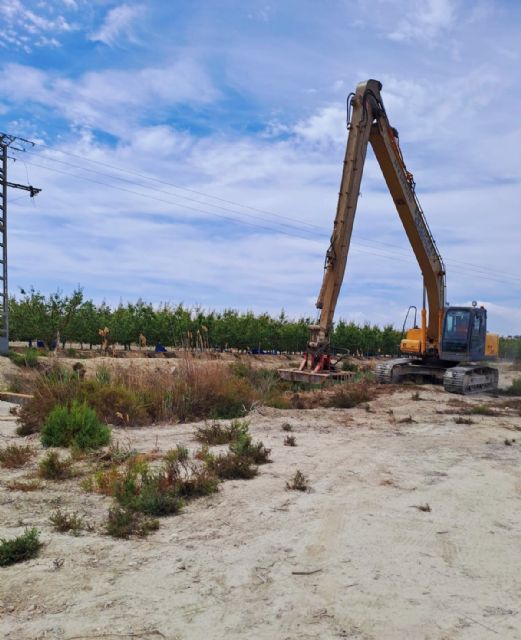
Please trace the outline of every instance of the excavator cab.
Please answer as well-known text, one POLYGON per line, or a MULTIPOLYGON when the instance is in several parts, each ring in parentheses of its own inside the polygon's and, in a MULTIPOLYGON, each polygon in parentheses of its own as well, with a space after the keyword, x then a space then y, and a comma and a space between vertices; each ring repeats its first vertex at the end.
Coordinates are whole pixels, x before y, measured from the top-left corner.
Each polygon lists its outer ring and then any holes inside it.
POLYGON ((497 357, 498 351, 498 336, 494 334, 487 334, 487 312, 485 307, 450 307, 446 309, 444 317, 441 341, 440 358, 447 361, 468 362, 476 362, 497 357))
POLYGON ((445 310, 441 342, 441 351, 440 356, 442 360, 465 362, 483 360, 485 353, 486 331, 486 309, 473 307, 452 307, 445 310))

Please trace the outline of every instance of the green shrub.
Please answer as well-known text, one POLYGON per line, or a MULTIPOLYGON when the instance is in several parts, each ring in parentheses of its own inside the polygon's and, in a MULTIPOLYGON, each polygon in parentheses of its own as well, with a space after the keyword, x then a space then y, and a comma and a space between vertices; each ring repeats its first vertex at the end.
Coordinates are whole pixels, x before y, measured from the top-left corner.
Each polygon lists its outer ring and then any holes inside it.
POLYGON ((262 442, 253 443, 252 440, 251 435, 247 433, 241 433, 237 439, 232 443, 230 445, 230 451, 240 457, 250 458, 255 464, 263 464, 269 462, 269 457, 271 450, 266 448, 262 442))
POLYGON ((95 449, 108 444, 110 437, 110 429, 100 422, 95 411, 85 404, 74 401, 69 408, 61 405, 56 406, 47 417, 41 433, 41 441, 44 446, 63 447, 72 446, 80 450, 95 449))
POLYGON ((167 464, 178 462, 182 462, 187 461, 189 457, 189 453, 188 449, 184 446, 178 444, 175 449, 172 449, 166 452, 164 459, 167 464))
POLYGON ((6 566, 25 561, 37 556, 39 549, 43 546, 39 539, 39 535, 36 528, 26 529, 22 535, 9 540, 5 539, 1 539, 0 544, 0 566, 6 566))
POLYGON ((132 511, 137 511, 148 515, 163 516, 177 513, 184 506, 184 501, 210 494, 218 490, 218 478, 203 465, 189 460, 186 449, 178 445, 177 449, 171 451, 165 459, 165 463, 157 470, 151 471, 146 462, 129 462, 125 474, 117 473, 109 477, 106 473, 103 480, 97 479, 98 486, 107 485, 122 508, 132 511))
POLYGON ((218 445, 231 443, 239 438, 241 434, 247 433, 249 425, 249 421, 236 419, 232 421, 230 425, 222 425, 216 421, 198 428, 195 434, 195 438, 199 441, 211 445, 218 445))
POLYGON ((105 385, 109 385, 111 381, 111 373, 109 368, 104 365, 97 367, 95 376, 97 381, 101 384, 105 385))
POLYGON ((463 413, 474 415, 494 416, 498 414, 491 408, 485 405, 476 405, 471 407, 463 413))
POLYGON ((521 378, 515 378, 510 386, 511 387, 506 388, 503 393, 506 395, 515 396, 521 396, 521 378))
POLYGON ((8 445, 8 446, 0 450, 0 466, 7 468, 18 468, 24 466, 36 453, 32 447, 28 446, 12 445, 8 445))
POLYGON ((37 367, 39 363, 38 358, 38 350, 34 348, 27 348, 21 353, 19 353, 12 351, 9 353, 9 357, 14 364, 21 367, 33 368, 37 367))
POLYGON ((127 539, 132 536, 144 537, 159 528, 159 521, 145 516, 142 514, 116 506, 109 510, 106 528, 106 532, 113 537, 127 539))
POLYGON ((51 450, 41 461, 39 464, 39 475, 45 479, 58 480, 62 480, 70 478, 73 476, 72 463, 71 459, 61 460, 57 452, 51 450))
POLYGON ((85 524, 83 518, 81 517, 75 512, 69 514, 65 513, 59 509, 52 513, 49 519, 55 530, 59 532, 67 532, 71 531, 76 537, 82 529, 88 528, 85 524))
POLYGON ((258 471, 253 462, 252 458, 244 456, 239 456, 231 452, 216 456, 209 454, 206 456, 205 461, 209 472, 221 479, 250 479, 257 475, 258 471))

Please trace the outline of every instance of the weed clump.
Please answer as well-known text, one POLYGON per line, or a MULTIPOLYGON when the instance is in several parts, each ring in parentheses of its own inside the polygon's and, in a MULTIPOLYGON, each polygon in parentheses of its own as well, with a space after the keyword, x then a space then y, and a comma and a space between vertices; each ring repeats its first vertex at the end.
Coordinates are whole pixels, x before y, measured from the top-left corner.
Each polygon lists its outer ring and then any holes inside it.
POLYGON ((29 481, 25 482, 17 480, 13 480, 8 482, 7 486, 10 490, 26 492, 30 492, 38 490, 42 487, 41 483, 38 481, 29 481))
POLYGON ((352 408, 360 404, 368 402, 374 398, 374 391, 365 380, 360 382, 348 383, 338 386, 329 399, 327 404, 332 407, 341 408, 352 408))
POLYGON ((9 357, 12 362, 19 367, 34 368, 38 367, 38 350, 34 348, 27 348, 21 353, 19 353, 12 351, 9 353, 9 357))
POLYGON ((504 396, 505 395, 514 396, 521 396, 521 378, 515 378, 510 386, 503 391, 504 396))
POLYGON ((56 480, 64 480, 73 477, 72 463, 71 459, 64 460, 60 459, 58 453, 54 451, 50 451, 41 461, 39 464, 39 475, 45 479, 56 480))
POLYGON ((304 474, 298 469, 295 473, 286 484, 286 488, 289 490, 306 491, 309 489, 309 485, 308 480, 304 474))
POLYGON ((219 445, 231 443, 239 438, 243 434, 247 432, 249 425, 249 421, 236 419, 232 421, 229 425, 222 425, 216 421, 198 428, 195 434, 195 438, 200 442, 210 445, 219 445))
POLYGON ((253 443, 251 435, 247 432, 243 432, 238 436, 236 440, 229 445, 230 451, 239 457, 251 459, 256 464, 264 464, 270 461, 269 457, 271 450, 266 448, 262 442, 260 441, 253 443))
POLYGON ((89 527, 84 522, 83 518, 81 517, 75 512, 69 514, 65 513, 58 509, 51 515, 49 519, 55 531, 62 532, 72 532, 75 536, 79 535, 80 531, 89 527))
POLYGON ((41 434, 41 441, 44 446, 64 447, 71 446, 82 451, 86 449, 95 449, 107 444, 110 439, 110 429, 100 422, 95 411, 85 404, 73 401, 70 407, 58 405, 50 412, 45 421, 41 434))
POLYGON ((493 416, 497 415, 493 409, 485 405, 477 405, 471 407, 463 413, 475 415, 493 416))
POLYGON ((35 527, 30 529, 26 529, 24 533, 19 536, 12 539, 1 539, 0 544, 0 566, 6 566, 25 561, 35 557, 38 553, 42 545, 39 539, 39 534, 35 527))
POLYGON ((457 416, 459 417, 454 418, 454 422, 457 424, 464 424, 469 425, 474 424, 474 421, 469 417, 457 416))
POLYGON ((295 447, 296 445, 296 440, 295 436, 293 436, 287 435, 284 439, 284 445, 287 446, 295 447))
POLYGON ((157 469, 151 469, 147 462, 136 457, 128 461, 126 469, 122 471, 116 467, 106 470, 101 470, 82 483, 84 489, 113 496, 123 511, 137 512, 151 516, 166 516, 179 512, 184 505, 185 501, 214 493, 218 487, 218 477, 201 463, 190 460, 186 448, 179 446, 166 454, 163 465, 157 469))
POLYGON ((252 458, 238 455, 228 451, 228 453, 215 456, 211 454, 207 454, 205 458, 205 463, 209 472, 214 475, 223 480, 228 479, 250 479, 257 475, 258 469, 254 464, 252 458))
POLYGON ((0 466, 7 468, 18 468, 24 466, 36 453, 33 448, 29 446, 14 445, 10 445, 0 450, 0 466))
POLYGON ((281 429, 282 427, 282 430, 287 432, 291 432, 293 429, 292 425, 288 423, 283 423, 281 429))
POLYGON ((159 520, 145 516, 142 514, 117 506, 109 510, 106 526, 106 532, 113 537, 118 538, 127 539, 132 536, 145 537, 150 533, 159 529, 159 520))

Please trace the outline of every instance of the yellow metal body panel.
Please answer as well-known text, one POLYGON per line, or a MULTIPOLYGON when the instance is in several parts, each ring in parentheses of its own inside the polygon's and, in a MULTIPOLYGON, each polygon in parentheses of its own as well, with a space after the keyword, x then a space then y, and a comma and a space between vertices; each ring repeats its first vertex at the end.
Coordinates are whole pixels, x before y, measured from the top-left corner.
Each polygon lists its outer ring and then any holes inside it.
POLYGON ((403 341, 408 341, 412 340, 417 341, 421 340, 422 329, 418 328, 412 328, 407 331, 405 340, 403 341))
POLYGON ((421 354, 421 340, 403 339, 400 344, 400 351, 403 353, 421 354))
POLYGON ((485 357, 499 357, 499 334, 486 333, 485 352, 485 357))
POLYGON ((400 347, 400 351, 405 354, 422 354, 422 334, 423 332, 421 328, 412 328, 407 331, 405 338, 401 340, 400 347))

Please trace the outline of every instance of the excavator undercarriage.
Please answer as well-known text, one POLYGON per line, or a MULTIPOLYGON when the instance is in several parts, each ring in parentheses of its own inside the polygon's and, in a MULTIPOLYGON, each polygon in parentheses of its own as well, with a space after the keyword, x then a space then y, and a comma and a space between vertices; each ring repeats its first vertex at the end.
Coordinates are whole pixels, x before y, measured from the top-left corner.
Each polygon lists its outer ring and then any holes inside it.
POLYGON ((376 364, 375 372, 376 380, 383 384, 401 384, 408 382, 419 384, 426 383, 441 383, 448 392, 465 395, 473 393, 493 391, 497 389, 498 379, 498 369, 477 363, 469 363, 465 365, 449 365, 441 363, 437 366, 429 362, 407 358, 399 358, 376 364))

